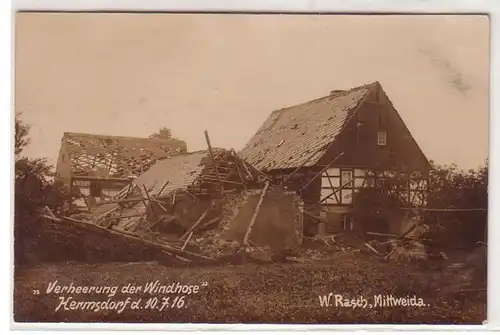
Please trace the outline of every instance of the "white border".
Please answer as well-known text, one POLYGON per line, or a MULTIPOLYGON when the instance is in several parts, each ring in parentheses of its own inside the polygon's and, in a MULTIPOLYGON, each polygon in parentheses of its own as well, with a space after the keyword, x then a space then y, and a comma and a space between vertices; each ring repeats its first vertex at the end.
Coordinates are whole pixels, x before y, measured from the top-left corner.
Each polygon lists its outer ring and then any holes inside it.
MULTIPOLYGON (((6 11, 8 15, 18 10, 55 11, 149 11, 244 12, 333 13, 484 13, 490 14, 491 36, 490 140, 489 219, 489 241, 488 250, 489 256, 488 273, 488 326, 470 326, 364 325, 244 325, 166 324, 61 324, 57 323, 37 324, 14 323, 11 316, 11 328, 18 330, 92 330, 168 330, 172 331, 201 330, 290 330, 402 330, 440 330, 444 331, 457 330, 485 330, 500 329, 500 265, 492 259, 498 260, 500 252, 500 236, 500 229, 497 225, 500 217, 500 208, 495 208, 494 204, 500 204, 500 133, 496 133, 494 129, 500 129, 500 97, 496 96, 500 83, 499 71, 500 67, 500 0, 435 0, 431 1, 373 0, 252 0, 245 1, 231 0, 213 0, 209 1, 197 0, 120 0, 15 0, 10 11, 6 11)), ((3 157, 12 157, 12 135, 9 141, 1 142, 9 145, 1 145, 3 157)), ((2 25, 1 38, 8 40, 11 36, 8 25, 11 17, 2 25)), ((2 213, 11 213, 11 197, 0 203, 3 209, 2 213)), ((11 101, 10 86, 2 80, 1 94, 7 93, 7 101, 11 101)), ((8 176, 10 185, 12 185, 12 170, 5 174, 6 165, 0 165, 4 176, 8 176)), ((10 54, 2 52, 2 62, 7 59, 12 67, 10 54)), ((5 287, 9 287, 9 297, 2 301, 12 300, 11 279, 5 287)), ((12 245, 12 240, 0 244, 5 247, 12 245)), ((12 235, 10 230, 8 234, 1 234, 2 238, 12 235)), ((12 118, 5 123, 12 125, 12 118)), ((4 134, 13 133, 5 129, 4 134)), ((14 28, 13 19, 10 28, 14 28)), ((3 0, 2 5, 9 4, 3 0)), ((1 73, 9 73, 7 69, 1 73)), ((8 226, 5 219, 4 227, 8 226)))
POLYGON ((102 10, 137 11, 218 11, 229 12, 248 11, 271 12, 305 12, 309 13, 328 12, 343 12, 356 13, 379 12, 389 12, 410 13, 414 12, 429 13, 442 13, 446 12, 463 13, 477 13, 491 12, 496 8, 498 11, 499 4, 494 0, 435 0, 431 1, 419 0, 408 0, 404 1, 398 0, 351 0, 347 1, 341 0, 218 0, 205 1, 201 0, 151 0, 145 1, 135 0, 14 0, 14 9, 19 10, 102 10))

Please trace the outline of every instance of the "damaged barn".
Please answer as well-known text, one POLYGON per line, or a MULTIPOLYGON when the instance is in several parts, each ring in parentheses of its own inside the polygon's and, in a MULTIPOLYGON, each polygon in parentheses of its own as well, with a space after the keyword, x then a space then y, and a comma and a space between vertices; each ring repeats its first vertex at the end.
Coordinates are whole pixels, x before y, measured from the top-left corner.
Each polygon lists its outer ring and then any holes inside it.
POLYGON ((136 239, 159 248, 168 247, 163 251, 178 259, 189 261, 192 255, 200 255, 196 260, 200 258, 214 260, 242 250, 269 248, 280 250, 299 245, 302 241, 302 202, 294 192, 288 192, 277 185, 272 185, 268 177, 237 156, 234 150, 212 148, 209 144, 209 149, 190 153, 183 153, 159 160, 152 166, 119 191, 112 199, 99 202, 91 213, 80 213, 61 220, 83 223, 101 230, 111 232, 116 236, 136 239))
POLYGON ((63 182, 67 187, 69 195, 69 205, 71 211, 92 211, 96 202, 112 198, 125 185, 152 166, 159 159, 187 151, 186 142, 174 139, 156 139, 76 133, 65 132, 63 136, 56 168, 56 179, 63 182))

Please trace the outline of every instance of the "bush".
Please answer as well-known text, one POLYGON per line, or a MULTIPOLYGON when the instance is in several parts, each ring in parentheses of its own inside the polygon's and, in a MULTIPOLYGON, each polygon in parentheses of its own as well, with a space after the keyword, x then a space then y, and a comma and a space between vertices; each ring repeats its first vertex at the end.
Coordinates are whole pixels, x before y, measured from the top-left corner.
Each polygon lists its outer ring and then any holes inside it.
POLYGON ((25 262, 29 259, 29 255, 33 253, 37 253, 38 239, 41 233, 41 225, 37 224, 40 215, 43 208, 47 207, 55 212, 60 212, 64 207, 66 195, 62 184, 53 181, 54 174, 52 165, 47 164, 46 160, 42 158, 28 158, 22 156, 22 151, 30 142, 28 136, 29 126, 24 124, 20 119, 20 114, 16 114, 15 125, 15 195, 14 218, 14 249, 15 253, 14 258, 15 264, 25 262))

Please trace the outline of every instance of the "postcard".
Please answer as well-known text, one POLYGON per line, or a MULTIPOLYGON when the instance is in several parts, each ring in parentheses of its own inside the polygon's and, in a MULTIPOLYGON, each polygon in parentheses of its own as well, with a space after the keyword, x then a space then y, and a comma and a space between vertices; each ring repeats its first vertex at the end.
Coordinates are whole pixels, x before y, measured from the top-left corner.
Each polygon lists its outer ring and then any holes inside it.
POLYGON ((484 15, 359 15, 175 13, 19 12, 15 16, 15 171, 13 319, 17 323, 101 323, 320 324, 482 324, 486 319, 487 259, 489 70, 489 18, 484 15))

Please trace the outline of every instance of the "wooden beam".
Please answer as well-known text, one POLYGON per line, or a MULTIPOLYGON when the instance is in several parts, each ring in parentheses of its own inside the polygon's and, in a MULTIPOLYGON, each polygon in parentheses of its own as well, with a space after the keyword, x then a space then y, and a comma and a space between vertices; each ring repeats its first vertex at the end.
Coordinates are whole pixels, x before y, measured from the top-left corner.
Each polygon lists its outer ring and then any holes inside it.
POLYGON ((247 190, 247 188, 244 177, 243 176, 239 167, 239 162, 235 162, 235 164, 236 170, 239 176, 241 182, 244 186, 244 189, 247 190))
POLYGON ((215 217, 217 218, 213 218, 213 219, 206 222, 199 226, 199 228, 203 228, 208 226, 213 223, 219 220, 221 220, 221 217, 215 217))
POLYGON ((320 205, 322 203, 326 200, 330 198, 335 194, 341 191, 346 186, 351 183, 353 183, 353 180, 352 180, 345 183, 339 187, 332 191, 333 192, 319 201, 320 205))
POLYGON ((168 213, 168 210, 163 206, 161 201, 155 200, 157 199, 152 198, 151 201, 152 201, 156 204, 166 213, 168 213))
POLYGON ((41 216, 45 218, 58 223, 67 225, 70 223, 77 225, 82 228, 88 231, 93 231, 116 236, 120 236, 125 239, 132 241, 136 241, 148 246, 176 255, 204 260, 209 261, 216 262, 217 260, 209 257, 191 252, 181 250, 177 248, 168 245, 145 239, 143 239, 132 233, 123 231, 112 230, 105 229, 104 227, 100 227, 90 222, 86 221, 82 221, 67 217, 57 218, 50 217, 45 215, 41 216))
POLYGON ((136 213, 137 214, 132 214, 122 215, 110 217, 110 219, 118 219, 129 218, 138 217, 140 216, 136 213))
POLYGON ((268 188, 269 188, 270 182, 268 181, 267 180, 263 189, 258 203, 257 204, 250 222, 245 234, 244 239, 244 244, 248 244, 248 240, 253 227, 256 221, 260 208, 262 204, 268 188))
POLYGON ((175 257, 176 258, 187 263, 189 263, 192 261, 188 259, 172 253, 166 251, 162 251, 162 253, 167 255, 171 257, 175 257))
POLYGON ((169 181, 166 181, 165 183, 160 190, 156 195, 156 196, 160 196, 161 194, 161 193, 169 183, 169 181))
POLYGON ((182 247, 181 250, 184 250, 187 244, 191 238, 193 234, 193 232, 192 230, 189 234, 182 247))
MULTIPOLYGON (((254 177, 250 171, 248 167, 246 162, 242 159, 238 157, 240 160, 242 164, 242 165, 250 179, 254 179, 254 177)), ((263 173, 259 171, 255 168, 253 169, 257 171, 261 174, 263 174, 263 173)))
MULTIPOLYGON (((150 222, 134 207, 133 209, 135 210, 142 220, 144 220, 144 221, 148 226, 149 227, 151 226, 150 222)), ((135 229, 134 230, 134 231, 138 229, 140 225, 141 220, 139 220, 139 222, 135 229)))
MULTIPOLYGON (((333 178, 331 177, 327 174, 327 179, 331 188, 331 189, 335 189, 335 188, 332 183, 330 178, 333 178)), ((334 196, 337 204, 341 204, 341 202, 338 196, 337 197, 337 193, 334 193, 334 196)), ((339 178, 339 184, 340 182, 340 178, 341 178, 339 175, 338 180, 339 178)))
POLYGON ((73 176, 70 178, 76 181, 100 181, 119 182, 131 182, 132 179, 130 178, 113 178, 103 177, 85 176, 73 176))
POLYGON ((97 223, 99 221, 106 216, 117 210, 117 209, 121 206, 117 205, 116 206, 94 218, 94 219, 97 223))
POLYGON ((205 130, 204 132, 206 141, 207 143, 209 153, 217 178, 220 184, 220 187, 223 188, 222 182, 221 179, 215 159, 210 141, 208 133, 209 132, 205 130))
MULTIPOLYGON (((224 181, 229 182, 231 181, 229 180, 235 173, 235 169, 233 169, 235 168, 231 169, 229 173, 228 173, 224 179, 224 181)), ((243 183, 243 182, 244 181, 240 182, 243 183)))
POLYGON ((395 238, 398 236, 394 234, 389 234, 373 232, 366 232, 366 234, 370 235, 386 237, 391 237, 395 238))
POLYGON ((415 211, 415 210, 419 211, 428 212, 462 212, 481 211, 488 211, 488 209, 484 208, 422 208, 418 209, 414 208, 398 208, 401 210, 415 211))
POLYGON ((329 168, 341 157, 342 157, 344 153, 342 152, 337 156, 328 164, 323 168, 311 179, 304 185, 301 187, 300 191, 302 191, 307 188, 310 184, 320 176, 329 168))
POLYGON ((364 243, 365 246, 375 253, 375 254, 380 255, 380 253, 370 245, 368 243, 364 243))
POLYGON ((406 231, 401 234, 398 238, 398 239, 402 239, 406 237, 409 234, 415 230, 418 224, 419 223, 415 222, 408 227, 406 231))
POLYGON ((158 224, 166 218, 164 217, 162 217, 159 219, 150 226, 149 228, 152 228, 158 224))
MULTIPOLYGON (((220 185, 221 183, 221 185, 225 183, 229 184, 240 185, 245 185, 242 183, 233 181, 225 180, 221 180, 220 185)), ((208 181, 219 181, 216 179, 210 178, 204 177, 206 178, 202 178, 208 181)))
MULTIPOLYGON (((124 196, 124 198, 128 197, 128 196, 131 191, 133 186, 134 186, 133 183, 129 183, 126 193, 124 196)), ((120 211, 119 216, 121 216, 123 212, 124 208, 124 206, 118 205, 120 207, 120 211)))
POLYGON ((306 210, 305 211, 304 209, 303 214, 306 216, 310 218, 318 221, 319 222, 328 223, 327 221, 322 218, 318 216, 316 216, 306 210))
POLYGON ((71 176, 69 179, 68 200, 68 204, 70 214, 71 213, 73 205, 72 203, 73 201, 73 193, 72 195, 73 189, 73 179, 71 176))
POLYGON ((177 190, 174 190, 172 197, 172 199, 171 204, 174 205, 175 203, 177 190))
MULTIPOLYGON (((159 216, 158 215, 156 212, 155 208, 152 204, 152 202, 149 193, 146 188, 145 184, 143 184, 143 188, 145 192, 147 198, 149 202, 149 206, 150 206, 153 213, 156 219, 158 219, 159 216)), ((148 206, 147 205, 146 208, 146 212, 148 208, 148 206)))
POLYGON ((112 204, 114 203, 118 204, 123 203, 130 203, 143 201, 148 199, 147 198, 141 197, 135 197, 137 198, 132 198, 114 199, 108 201, 98 202, 97 201, 96 205, 112 204))
POLYGON ((192 232, 202 221, 206 216, 210 210, 210 206, 198 219, 179 239, 180 240, 182 240, 192 232))

